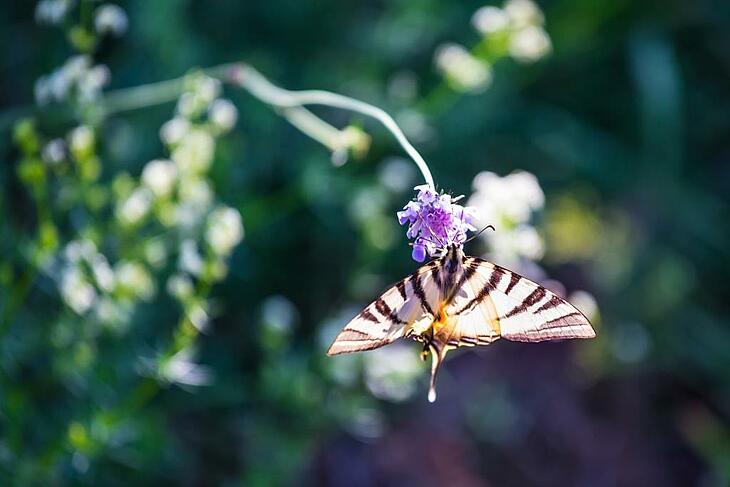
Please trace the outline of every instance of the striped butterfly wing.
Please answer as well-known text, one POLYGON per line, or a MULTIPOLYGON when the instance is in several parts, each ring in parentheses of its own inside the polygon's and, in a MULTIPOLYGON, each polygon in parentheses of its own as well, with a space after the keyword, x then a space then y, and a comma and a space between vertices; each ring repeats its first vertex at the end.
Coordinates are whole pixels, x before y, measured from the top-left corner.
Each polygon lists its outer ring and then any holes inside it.
POLYGON ((452 313, 460 317, 457 327, 461 333, 467 334, 467 344, 486 344, 500 337, 515 341, 536 342, 548 340, 582 338, 594 338, 595 333, 587 318, 574 306, 539 284, 508 270, 479 258, 467 257, 464 261, 465 284, 452 302, 452 313), (483 319, 486 326, 479 327, 478 322, 483 319))
POLYGON ((441 291, 435 283, 435 277, 438 272, 439 265, 435 260, 421 267, 414 273, 398 282, 370 304, 347 324, 335 339, 327 352, 328 355, 333 355, 374 349, 388 344, 405 335, 411 328, 428 326, 433 320, 441 298, 441 291))

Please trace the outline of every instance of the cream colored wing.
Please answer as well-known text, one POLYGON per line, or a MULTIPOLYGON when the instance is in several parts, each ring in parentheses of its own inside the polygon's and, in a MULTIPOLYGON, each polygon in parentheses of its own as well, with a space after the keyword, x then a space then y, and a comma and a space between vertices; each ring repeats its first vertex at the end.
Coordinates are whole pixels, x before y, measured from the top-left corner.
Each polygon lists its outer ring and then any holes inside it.
POLYGON ((516 341, 535 342, 547 340, 595 337, 595 332, 586 317, 572 305, 545 288, 530 280, 501 267, 475 257, 468 257, 464 260, 466 281, 462 288, 464 292, 459 299, 454 299, 454 308, 450 314, 459 316, 458 328, 465 334, 474 332, 477 343, 485 342, 488 331, 507 339, 516 341), (476 328, 478 320, 482 315, 488 327, 476 328))
POLYGON ((332 355, 373 349, 386 345, 403 336, 416 324, 422 326, 433 321, 442 297, 438 281, 441 268, 440 261, 433 261, 418 269, 415 273, 398 282, 368 306, 345 326, 328 350, 328 355, 332 355))
POLYGON ((454 295, 445 308, 445 313, 454 324, 453 332, 447 344, 450 347, 487 345, 500 338, 499 314, 495 303, 487 292, 480 295, 483 289, 490 289, 489 280, 491 276, 476 272, 480 264, 472 257, 465 257, 463 263, 463 271, 459 279, 456 283, 454 295))

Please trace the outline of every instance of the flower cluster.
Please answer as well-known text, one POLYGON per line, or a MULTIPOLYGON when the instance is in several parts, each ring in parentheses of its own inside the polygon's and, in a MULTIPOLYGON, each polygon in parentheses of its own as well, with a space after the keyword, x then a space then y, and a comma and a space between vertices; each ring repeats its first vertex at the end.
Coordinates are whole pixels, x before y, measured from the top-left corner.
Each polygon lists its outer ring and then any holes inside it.
POLYGON ((510 56, 521 62, 533 62, 543 57, 551 51, 551 40, 543 27, 544 17, 538 6, 530 0, 508 0, 502 9, 492 6, 485 6, 476 11, 472 18, 473 25, 484 37, 504 37, 507 42, 507 49, 510 56))
POLYGON ((35 83, 34 92, 38 105, 44 105, 49 103, 66 101, 69 97, 76 98, 81 102, 90 102, 98 99, 102 90, 110 81, 110 72, 105 64, 93 65, 91 57, 86 55, 77 55, 68 59, 62 66, 45 76, 41 76, 35 83))
POLYGON ((435 63, 437 68, 446 78, 451 86, 458 91, 469 92, 479 92, 484 90, 488 87, 492 80, 492 73, 491 66, 470 53, 467 49, 458 44, 453 43, 449 43, 439 47, 436 52, 435 57, 435 63))
POLYGON ((462 246, 466 240, 466 233, 476 229, 473 225, 476 218, 476 207, 465 207, 456 203, 461 198, 454 198, 450 195, 437 193, 434 189, 427 185, 422 185, 415 188, 418 192, 416 198, 408 203, 403 210, 397 213, 398 220, 401 225, 408 223, 407 237, 415 240, 413 245, 412 258, 420 263, 425 260, 426 256, 440 256, 452 245, 462 246))
POLYGON ((451 87, 457 91, 475 93, 485 90, 492 81, 492 66, 499 60, 508 56, 520 62, 528 63, 537 61, 549 53, 552 47, 550 39, 543 27, 544 17, 538 6, 531 0, 507 0, 502 8, 491 6, 485 6, 477 10, 472 17, 472 24, 482 37, 482 41, 470 50, 458 44, 449 43, 438 48, 435 54, 435 63, 437 68, 445 78, 451 87))
POLYGON ((473 193, 467 203, 479 209, 479 214, 482 219, 479 223, 490 223, 496 225, 498 231, 482 234, 490 248, 490 258, 500 264, 515 267, 521 259, 538 260, 543 256, 543 242, 535 227, 531 223, 532 215, 543 208, 545 197, 537 179, 533 174, 523 171, 517 171, 503 177, 491 172, 484 171, 476 175, 473 181, 473 193))

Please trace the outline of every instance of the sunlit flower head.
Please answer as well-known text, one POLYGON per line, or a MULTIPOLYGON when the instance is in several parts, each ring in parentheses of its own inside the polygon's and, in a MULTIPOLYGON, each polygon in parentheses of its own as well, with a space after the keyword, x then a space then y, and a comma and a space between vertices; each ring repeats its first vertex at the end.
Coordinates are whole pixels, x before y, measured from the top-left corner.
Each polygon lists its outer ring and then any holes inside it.
POLYGON ((174 188, 177 176, 177 167, 174 162, 167 160, 157 159, 147 163, 142 172, 141 179, 144 185, 148 187, 153 194, 157 197, 165 197, 169 195, 174 188))
POLYGON ((236 245, 242 240, 244 233, 243 227, 240 215, 237 210, 227 207, 222 207, 214 210, 209 216, 206 234, 206 238, 212 249, 219 255, 228 255, 236 245))
POLYGON ((473 231, 477 228, 473 226, 476 216, 476 207, 465 207, 456 203, 450 194, 440 194, 427 185, 422 185, 415 188, 418 193, 415 199, 408 202, 404 209, 397 213, 399 223, 403 225, 408 223, 407 237, 414 240, 412 256, 414 260, 421 262, 428 256, 442 256, 451 245, 463 246, 468 231, 473 231))
POLYGON ((519 61, 524 62, 533 62, 547 55, 552 50, 552 45, 549 36, 542 27, 534 26, 529 26, 513 34, 510 40, 509 47, 510 55, 519 61))
POLYGON ((510 19, 503 9, 492 6, 484 6, 476 11, 472 18, 472 23, 477 30, 484 35, 491 34, 507 29, 510 24, 510 19))
POLYGON ((435 60, 436 66, 448 80, 451 86, 459 91, 470 92, 478 92, 482 91, 488 87, 492 80, 492 72, 490 66, 478 58, 474 56, 466 49, 462 46, 450 43, 439 47, 435 55, 435 60))

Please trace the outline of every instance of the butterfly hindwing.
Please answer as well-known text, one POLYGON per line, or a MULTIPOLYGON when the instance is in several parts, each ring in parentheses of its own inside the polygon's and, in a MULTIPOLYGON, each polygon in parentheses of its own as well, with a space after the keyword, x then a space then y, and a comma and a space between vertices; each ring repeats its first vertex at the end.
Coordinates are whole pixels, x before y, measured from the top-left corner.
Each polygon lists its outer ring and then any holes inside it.
POLYGON ((344 327, 328 350, 328 355, 332 355, 374 349, 388 344, 405 335, 414 323, 431 323, 442 298, 440 288, 438 284, 439 264, 434 261, 421 267, 413 274, 398 282, 370 304, 344 327))

